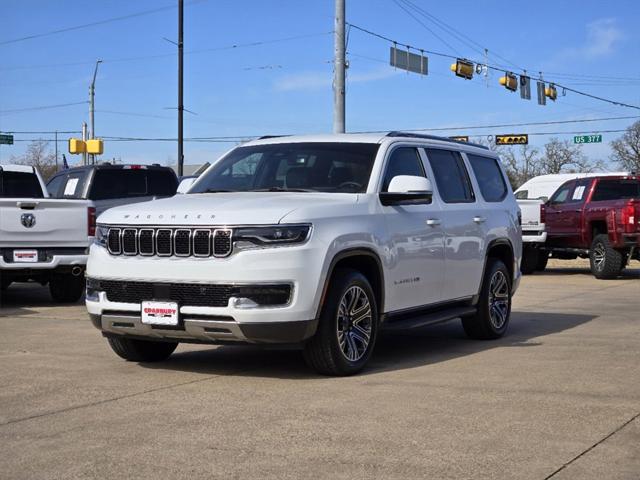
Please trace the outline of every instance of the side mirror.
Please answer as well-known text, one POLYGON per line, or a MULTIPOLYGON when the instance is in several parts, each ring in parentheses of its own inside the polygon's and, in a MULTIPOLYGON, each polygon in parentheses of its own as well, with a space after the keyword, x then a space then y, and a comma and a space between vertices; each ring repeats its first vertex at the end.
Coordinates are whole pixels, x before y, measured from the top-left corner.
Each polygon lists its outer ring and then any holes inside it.
POLYGON ((178 185, 176 193, 181 194, 186 193, 193 184, 197 179, 198 178, 184 178, 178 185))
POLYGON ((432 200, 433 188, 430 180, 424 177, 418 176, 400 175, 392 178, 387 192, 381 192, 379 196, 381 203, 386 206, 396 205, 429 204, 432 200))

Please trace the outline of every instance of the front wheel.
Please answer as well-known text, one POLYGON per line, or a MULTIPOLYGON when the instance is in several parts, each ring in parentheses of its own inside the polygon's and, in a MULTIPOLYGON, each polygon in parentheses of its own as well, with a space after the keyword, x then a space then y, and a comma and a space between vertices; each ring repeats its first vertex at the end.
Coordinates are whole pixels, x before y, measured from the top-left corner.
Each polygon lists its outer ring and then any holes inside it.
POLYGON ((340 269, 332 276, 327 295, 321 314, 317 332, 306 344, 303 353, 307 364, 321 374, 343 376, 355 374, 365 366, 371 355, 376 341, 379 321, 376 300, 369 282, 366 277, 357 271, 349 269, 340 269))
POLYGON ((109 337, 108 342, 113 351, 119 356, 127 361, 142 362, 156 362, 165 360, 174 352, 177 347, 178 343, 172 342, 158 342, 116 337, 109 337))
POLYGON ((494 258, 489 258, 484 277, 476 315, 462 319, 463 328, 468 336, 475 339, 496 339, 502 337, 507 329, 511 311, 511 279, 508 269, 501 260, 494 258))
POLYGON ((625 266, 626 260, 625 255, 612 247, 609 240, 608 234, 598 234, 593 240, 589 254, 591 270, 594 276, 599 279, 611 279, 617 277, 625 266))

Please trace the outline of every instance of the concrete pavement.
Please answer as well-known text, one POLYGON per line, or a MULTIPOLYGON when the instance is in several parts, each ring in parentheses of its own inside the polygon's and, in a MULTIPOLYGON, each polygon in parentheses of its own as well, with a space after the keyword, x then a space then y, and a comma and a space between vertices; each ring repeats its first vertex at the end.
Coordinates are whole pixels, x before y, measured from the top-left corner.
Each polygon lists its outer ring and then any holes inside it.
POLYGON ((83 305, 60 307, 49 302, 47 289, 15 285, 3 294, 0 325, 0 477, 10 479, 163 478, 399 478, 640 479, 640 271, 636 262, 621 280, 597 281, 583 268, 557 269, 525 278, 517 295, 508 336, 498 341, 483 342, 467 340, 458 321, 410 334, 385 335, 378 343, 371 366, 362 374, 351 378, 320 378, 307 369, 298 351, 246 347, 181 345, 167 362, 143 365, 121 361, 87 320, 83 305))

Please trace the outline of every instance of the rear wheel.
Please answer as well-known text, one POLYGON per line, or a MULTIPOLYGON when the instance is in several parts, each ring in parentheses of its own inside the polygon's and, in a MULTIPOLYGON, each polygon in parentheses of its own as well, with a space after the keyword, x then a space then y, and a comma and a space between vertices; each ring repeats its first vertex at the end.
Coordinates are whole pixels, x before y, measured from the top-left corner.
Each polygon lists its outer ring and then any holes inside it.
POLYGON ((626 260, 625 255, 612 247, 610 243, 608 234, 597 234, 593 240, 589 254, 591 270, 594 276, 599 279, 609 279, 617 277, 625 266, 626 260))
POLYGON ((379 320, 376 300, 369 282, 361 273, 350 269, 340 269, 333 275, 321 314, 317 332, 306 344, 303 353, 307 364, 321 374, 343 376, 355 374, 365 366, 371 356, 376 340, 379 320))
POLYGON ((56 274, 50 278, 49 285, 50 293, 54 301, 61 303, 73 303, 78 301, 81 297, 85 288, 85 282, 84 275, 75 276, 69 273, 70 274, 56 274))
POLYGON ((523 252, 520 269, 523 274, 532 274, 536 269, 539 259, 539 250, 533 247, 525 246, 523 252))
POLYGON ((177 347, 178 343, 170 342, 156 342, 125 338, 108 337, 108 342, 113 351, 119 356, 127 361, 144 362, 156 362, 166 360, 174 352, 177 347))
POLYGON ((511 311, 511 279, 508 269, 501 260, 494 258, 489 258, 483 282, 476 315, 462 319, 463 328, 468 336, 475 339, 494 339, 502 337, 507 329, 511 311))

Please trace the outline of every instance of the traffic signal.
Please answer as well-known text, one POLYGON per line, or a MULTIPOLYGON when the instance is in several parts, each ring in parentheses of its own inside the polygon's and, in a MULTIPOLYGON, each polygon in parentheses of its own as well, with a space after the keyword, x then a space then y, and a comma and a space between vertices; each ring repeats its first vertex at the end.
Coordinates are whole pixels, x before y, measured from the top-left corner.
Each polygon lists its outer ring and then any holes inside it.
POLYGON ((78 154, 85 153, 86 151, 86 144, 83 140, 74 138, 70 138, 68 144, 69 153, 74 154, 78 154))
POLYGON ((528 144, 528 134, 518 134, 520 135, 512 134, 509 135, 496 135, 495 137, 496 145, 507 145, 528 144))
POLYGON ((103 154, 104 149, 103 142, 101 139, 89 139, 91 140, 86 140, 86 152, 90 154, 95 154, 99 155, 103 154))
POLYGON ((516 91, 518 86, 518 81, 516 75, 513 74, 509 72, 508 72, 504 74, 506 75, 502 77, 501 77, 499 81, 502 86, 511 91, 516 91))
POLYGON ((467 60, 461 59, 457 59, 456 63, 452 64, 450 68, 455 74, 457 76, 464 78, 468 80, 472 79, 474 71, 474 67, 473 63, 467 60))
POLYGON ((554 101, 557 99, 557 90, 554 84, 549 84, 549 86, 545 88, 545 96, 554 101))

